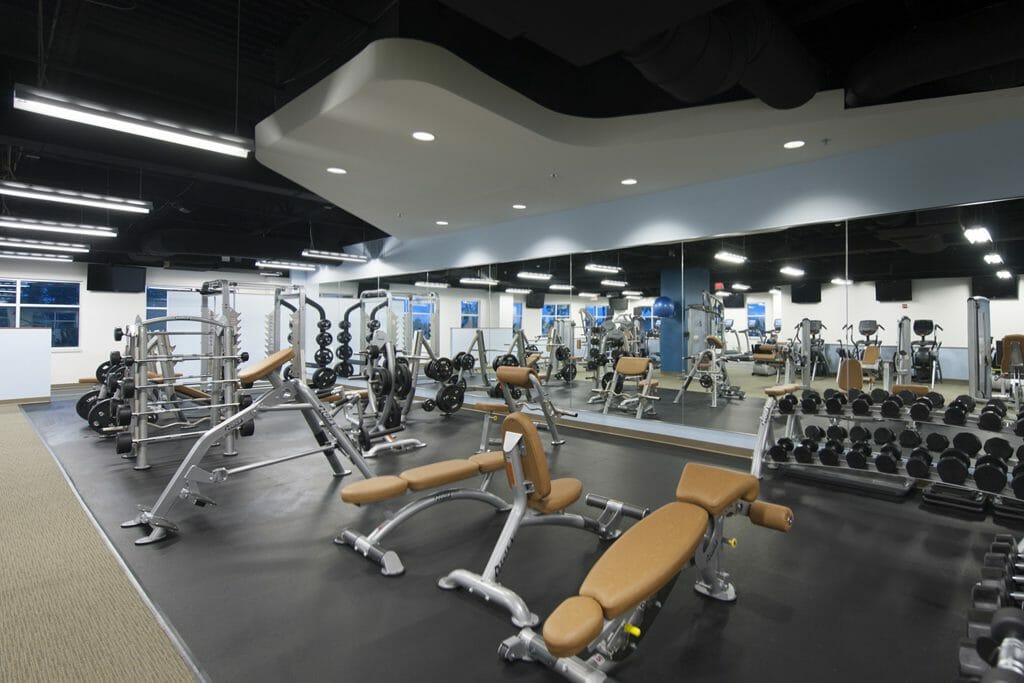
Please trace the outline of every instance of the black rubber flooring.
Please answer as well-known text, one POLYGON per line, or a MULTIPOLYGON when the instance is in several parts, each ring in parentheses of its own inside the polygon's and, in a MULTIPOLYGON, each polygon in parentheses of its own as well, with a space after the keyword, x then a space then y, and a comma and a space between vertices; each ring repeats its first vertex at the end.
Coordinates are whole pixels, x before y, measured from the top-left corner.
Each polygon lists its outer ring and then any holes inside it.
MULTIPOLYGON (((455 567, 481 570, 504 519, 489 508, 465 501, 446 504, 422 514, 390 539, 408 568, 404 577, 383 577, 376 565, 330 541, 347 524, 367 532, 387 513, 384 507, 355 508, 338 500, 339 485, 319 455, 246 473, 205 491, 221 505, 204 508, 180 505, 171 513, 182 534, 147 548, 132 545, 141 530, 118 528, 118 523, 133 516, 137 502, 151 504, 179 462, 183 444, 152 451, 153 470, 137 472, 83 425, 69 400, 25 409, 139 582, 183 638, 201 668, 213 681, 343 680, 348 681, 554 681, 563 679, 534 663, 505 664, 495 655, 499 642, 516 631, 504 613, 468 595, 439 590, 434 582, 455 567)), ((896 504, 789 480, 765 478, 762 498, 792 506, 797 524, 788 536, 733 519, 726 530, 739 541, 724 557, 740 596, 734 605, 709 601, 692 592, 693 568, 685 570, 667 604, 636 653, 615 671, 619 681, 952 681, 969 595, 985 547, 998 528, 992 521, 970 521, 925 511, 916 498, 896 504)), ((683 463, 692 460, 745 469, 747 461, 566 429, 567 444, 550 456, 554 475, 581 477, 586 490, 653 507, 671 500, 683 463)), ((543 617, 576 589, 604 545, 582 530, 538 527, 520 531, 501 577, 543 617)), ((418 452, 380 458, 372 465, 380 474, 473 452, 478 442, 479 414, 462 412, 447 420, 420 413, 409 432, 430 444, 418 452)), ((298 416, 278 413, 263 418, 232 464, 307 447, 311 441, 298 416)), ((145 657, 146 643, 125 643, 125 657, 145 657)), ((504 481, 495 480, 494 490, 506 496, 504 481)))

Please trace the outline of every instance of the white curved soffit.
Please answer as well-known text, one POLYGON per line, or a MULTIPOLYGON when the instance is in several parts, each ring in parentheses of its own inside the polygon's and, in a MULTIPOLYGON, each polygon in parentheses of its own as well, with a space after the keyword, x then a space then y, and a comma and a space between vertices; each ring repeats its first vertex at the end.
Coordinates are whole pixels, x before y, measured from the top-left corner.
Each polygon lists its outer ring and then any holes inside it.
POLYGON ((359 55, 262 122, 256 127, 256 158, 266 166, 402 240, 486 225, 755 172, 888 144, 1024 117, 1022 88, 845 110, 841 91, 820 92, 811 102, 795 110, 774 110, 754 100, 608 119, 589 119, 562 115, 541 107, 436 45, 407 39, 385 39, 370 44, 359 55), (421 143, 410 136, 415 131, 430 131, 437 139, 421 143), (798 150, 785 150, 782 143, 798 138, 808 143, 798 150), (623 186, 619 181, 630 176, 640 180, 637 185, 623 186), (345 168, 345 174, 325 172, 328 167, 345 168), (512 209, 517 202, 528 206, 526 210, 512 209))

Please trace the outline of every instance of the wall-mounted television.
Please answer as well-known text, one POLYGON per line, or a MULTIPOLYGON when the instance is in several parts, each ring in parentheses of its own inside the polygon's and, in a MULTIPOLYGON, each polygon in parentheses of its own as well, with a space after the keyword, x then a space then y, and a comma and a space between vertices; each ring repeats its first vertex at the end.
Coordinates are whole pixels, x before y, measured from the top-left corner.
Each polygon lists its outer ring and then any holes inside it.
POLYGON ((902 280, 876 281, 875 286, 875 297, 877 302, 897 302, 910 301, 912 298, 912 281, 908 279, 900 279, 902 280))
POLYGON ((146 288, 146 271, 144 267, 121 266, 98 264, 89 264, 87 272, 87 290, 92 291, 115 292, 144 292, 146 288))
POLYGON ((795 304, 809 304, 821 302, 821 285, 817 282, 803 282, 801 283, 796 283, 791 286, 791 302, 795 304))
POLYGON ((728 293, 721 297, 725 308, 745 308, 746 304, 745 295, 740 293, 728 293))
POLYGON ((628 310, 628 300, 624 297, 615 297, 609 299, 609 304, 612 310, 617 312, 624 311, 628 310))
POLYGON ((542 292, 532 292, 526 295, 525 304, 526 308, 531 309, 542 309, 545 301, 545 294, 542 292))
POLYGON ((993 276, 979 276, 971 278, 971 296, 976 296, 985 297, 991 299, 1018 299, 1018 278, 1015 276, 1007 279, 1003 279, 993 276))

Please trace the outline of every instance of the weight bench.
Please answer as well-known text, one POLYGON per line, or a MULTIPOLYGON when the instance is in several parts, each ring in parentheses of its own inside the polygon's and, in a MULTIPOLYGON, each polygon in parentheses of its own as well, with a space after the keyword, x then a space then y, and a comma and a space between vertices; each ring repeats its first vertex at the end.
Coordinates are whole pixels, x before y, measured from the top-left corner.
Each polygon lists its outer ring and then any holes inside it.
POLYGON ((556 525, 582 529, 590 532, 605 540, 617 538, 622 517, 627 516, 642 519, 648 510, 598 496, 588 495, 585 500, 587 505, 603 509, 598 519, 564 511, 579 499, 583 486, 580 480, 572 478, 551 479, 546 457, 536 425, 524 413, 516 412, 505 418, 502 428, 503 436, 502 452, 508 481, 513 493, 513 502, 502 530, 482 573, 477 574, 464 569, 455 569, 437 582, 440 587, 447 590, 462 588, 509 611, 513 624, 520 627, 535 625, 540 621, 518 594, 498 582, 498 576, 508 556, 516 534, 521 526, 542 525, 556 525))
POLYGON ((564 600, 545 621, 541 636, 528 627, 501 643, 498 654, 507 661, 537 661, 576 683, 597 683, 611 680, 607 673, 634 650, 646 634, 685 566, 693 564, 700 575, 693 589, 707 597, 728 602, 736 600, 735 588, 721 568, 720 556, 723 545, 735 546, 735 539, 724 539, 724 519, 733 515, 746 515, 754 524, 788 533, 793 523, 793 512, 786 507, 758 501, 759 482, 751 475, 690 462, 685 466, 676 490, 676 500, 661 507, 628 530, 598 559, 581 585, 577 595, 564 600))
POLYGON ((258 380, 268 379, 272 388, 253 400, 250 405, 205 431, 196 441, 152 507, 138 506, 140 511, 136 517, 121 524, 122 528, 144 526, 150 529, 149 534, 135 541, 136 545, 150 544, 164 539, 178 528, 167 516, 178 500, 191 502, 200 507, 216 503, 200 491, 199 484, 220 484, 232 475, 318 453, 324 455, 335 477, 342 477, 351 473, 342 466, 338 458, 339 451, 368 479, 372 477, 359 448, 335 421, 329 406, 323 403, 301 378, 284 379, 278 371, 294 357, 293 349, 289 347, 273 354, 239 372, 237 377, 243 386, 250 386, 258 380), (316 448, 231 468, 219 467, 209 471, 199 467, 209 450, 230 432, 252 433, 253 421, 260 411, 300 411, 317 443, 316 448))
POLYGON ((480 444, 477 452, 483 452, 487 450, 490 445, 490 440, 489 436, 491 421, 497 422, 498 415, 506 415, 510 412, 508 405, 504 403, 479 402, 469 407, 474 410, 482 411, 484 413, 480 444))
MULTIPOLYGON (((566 443, 559 435, 556 423, 556 418, 562 416, 576 417, 578 413, 561 409, 554 405, 543 386, 536 370, 530 367, 514 366, 499 366, 496 371, 497 382, 501 389, 509 413, 521 410, 525 407, 534 408, 529 402, 531 391, 537 392, 538 400, 537 408, 543 413, 547 427, 552 439, 552 445, 560 445, 566 443), (511 388, 518 388, 525 391, 526 400, 515 400, 511 392, 511 388)), ((487 445, 486 434, 482 438, 482 449, 486 449, 487 445)))
MULTIPOLYGON (((768 449, 775 443, 774 428, 774 421, 778 404, 778 399, 788 394, 795 393, 801 390, 802 385, 794 383, 779 384, 764 388, 764 392, 767 397, 759 421, 759 427, 752 458, 751 474, 759 480, 762 476, 762 465, 767 455, 768 449)), ((790 428, 794 415, 787 415, 787 433, 790 433, 790 428)), ((849 374, 850 377, 861 377, 859 371, 849 374)), ((851 361, 842 361, 846 363, 851 361)))
POLYGON ((648 357, 621 356, 617 361, 611 378, 603 389, 591 390, 598 394, 587 402, 604 401, 602 413, 607 415, 616 398, 618 402, 613 407, 629 412, 635 402, 636 406, 635 417, 640 420, 651 407, 651 402, 661 400, 657 393, 659 382, 653 378, 653 364, 648 357), (636 380, 637 388, 635 393, 624 392, 624 382, 628 380, 636 380))

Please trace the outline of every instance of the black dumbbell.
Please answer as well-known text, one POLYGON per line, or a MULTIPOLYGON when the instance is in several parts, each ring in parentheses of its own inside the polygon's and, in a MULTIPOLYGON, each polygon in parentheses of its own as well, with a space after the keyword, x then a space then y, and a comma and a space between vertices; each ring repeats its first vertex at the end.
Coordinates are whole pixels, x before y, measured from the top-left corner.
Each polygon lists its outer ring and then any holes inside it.
POLYGON ((787 394, 777 400, 777 404, 780 414, 791 414, 795 412, 795 408, 798 403, 798 400, 794 394, 787 394))
POLYGON ((867 465, 871 454, 871 446, 866 442, 855 442, 846 453, 846 461, 849 467, 857 469, 867 469, 867 465))
POLYGON ((788 449, 784 446, 779 444, 774 444, 768 450, 768 456, 775 462, 784 463, 789 461, 789 457, 790 449, 788 449))
POLYGON ((793 454, 798 463, 809 464, 813 463, 814 454, 817 449, 813 449, 801 443, 793 450, 793 454))
POLYGON ((810 425, 805 428, 804 433, 805 437, 816 442, 821 440, 825 435, 825 431, 821 427, 814 425, 810 425))
POLYGON ((817 440, 806 438, 800 441, 800 445, 807 449, 812 453, 816 452, 819 447, 817 440))
POLYGON ((881 404, 880 410, 882 417, 893 418, 898 418, 904 406, 904 400, 898 395, 891 395, 884 400, 881 404))
POLYGON ((1018 414, 1017 418, 1014 425, 1013 429, 1014 435, 1024 437, 1024 414, 1018 414))
POLYGON ((874 461, 877 469, 881 472, 892 474, 897 474, 899 464, 902 458, 902 452, 900 448, 894 444, 889 443, 883 446, 874 461))
POLYGON ((944 413, 943 422, 947 424, 959 426, 965 424, 967 415, 973 410, 973 398, 970 403, 963 399, 970 398, 969 396, 963 395, 953 400, 947 407, 944 413))
POLYGON ((838 453, 841 453, 843 450, 843 445, 842 441, 829 439, 825 444, 824 447, 829 448, 838 453))
POLYGON ((1024 462, 1014 467, 1011 473, 1011 482, 1010 484, 1016 498, 1020 499, 1024 499, 1024 462))
POLYGON ((871 406, 875 403, 869 394, 860 394, 859 396, 851 401, 851 408, 854 415, 862 416, 866 416, 870 414, 871 406))
POLYGON ((898 439, 901 446, 905 448, 915 448, 921 445, 922 441, 920 432, 912 429, 905 429, 900 432, 898 439))
POLYGON ((1006 487, 1008 467, 1005 461, 995 455, 983 455, 977 459, 973 476, 978 488, 984 491, 992 493, 998 493, 1006 487))
POLYGON ((960 432, 954 436, 952 443, 953 447, 962 451, 970 457, 974 457, 982 448, 982 442, 978 436, 970 432, 960 432))
POLYGON ((878 427, 873 434, 873 438, 875 443, 880 446, 896 441, 896 436, 891 428, 884 427, 878 427))
POLYGON ((841 415, 848 402, 848 395, 834 390, 827 390, 825 398, 825 408, 827 413, 831 415, 841 415), (829 391, 833 392, 829 395, 829 391))
POLYGON ((871 389, 870 396, 874 404, 879 404, 884 401, 890 396, 889 392, 883 389, 879 388, 871 389))
POLYGON ((896 395, 902 400, 905 405, 909 405, 915 401, 918 397, 916 393, 908 389, 900 390, 896 395))
POLYGON ((804 413, 811 414, 816 414, 819 410, 822 404, 822 399, 818 392, 811 390, 805 390, 802 395, 801 406, 804 413))
POLYGON ((839 464, 840 454, 842 449, 834 449, 827 446, 820 449, 817 454, 819 460, 823 465, 832 466, 838 466, 839 464))
POLYGON ((909 409, 909 413, 912 419, 916 421, 927 421, 930 417, 931 412, 944 406, 945 400, 943 396, 936 392, 930 392, 927 394, 915 399, 909 409))
POLYGON ((943 451, 936 466, 938 472, 941 480, 946 483, 960 485, 964 484, 969 475, 970 459, 966 453, 959 449, 954 447, 943 451))
POLYGON ((907 474, 917 479, 926 479, 930 478, 931 471, 932 455, 926 448, 918 448, 913 450, 907 460, 906 467, 907 474))
MULTIPOLYGON (((997 437, 991 437, 984 442, 983 449, 986 454, 993 455, 1003 460, 1004 462, 1009 460, 1014 454, 1014 449, 1005 438, 997 437)), ((1024 444, 1019 448, 1024 449, 1024 444)))
POLYGON ((946 450, 949 446, 949 439, 943 434, 934 431, 925 438, 925 444, 928 450, 937 453, 946 450))
POLYGON ((831 440, 842 442, 847 438, 848 434, 846 429, 840 425, 830 425, 826 431, 826 437, 831 440))
POLYGON ((1003 419, 1007 412, 1005 404, 999 399, 992 399, 983 407, 978 419, 978 424, 979 428, 989 431, 1001 431, 1003 424, 1003 419))
POLYGON ((870 430, 860 425, 854 425, 849 432, 849 439, 854 442, 867 441, 871 438, 870 430))

